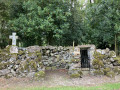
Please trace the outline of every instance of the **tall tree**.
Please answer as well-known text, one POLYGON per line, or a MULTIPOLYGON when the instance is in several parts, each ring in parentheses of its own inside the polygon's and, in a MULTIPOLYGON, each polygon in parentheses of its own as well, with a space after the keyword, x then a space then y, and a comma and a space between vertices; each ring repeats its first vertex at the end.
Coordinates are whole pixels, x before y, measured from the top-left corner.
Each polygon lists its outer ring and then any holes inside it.
POLYGON ((86 27, 90 27, 89 33, 90 32, 89 38, 91 41, 92 42, 98 46, 98 47, 102 47, 103 48, 108 47, 112 48, 114 44, 115 36, 117 34, 120 32, 119 28, 120 22, 119 24, 120 20, 120 1, 118 0, 115 1, 111 0, 103 0, 99 3, 93 4, 92 6, 88 7, 87 6, 86 13, 87 11, 86 15, 87 19, 86 17, 86 22, 90 25, 86 27))
MULTIPOLYGON (((47 44, 54 45, 58 45, 62 36, 63 32, 68 29, 69 25, 69 23, 67 21, 67 17, 71 16, 70 15, 69 9, 69 5, 67 5, 67 1, 59 0, 40 0, 42 1, 37 0, 33 1, 34 0, 26 0, 28 1, 21 2, 20 1, 18 6, 17 4, 17 8, 23 12, 19 12, 18 11, 17 9, 17 13, 16 12, 16 8, 13 9, 13 13, 14 11, 16 14, 15 18, 14 18, 9 22, 10 24, 11 30, 12 30, 16 31, 23 42, 26 46, 30 45, 39 44, 37 45, 47 44)), ((14 4, 13 6, 15 6, 14 4)))
POLYGON ((7 26, 8 28, 8 23, 7 23, 9 19, 9 6, 7 5, 8 4, 3 1, 0 1, 0 47, 3 48, 7 45, 8 45, 9 41, 8 42, 8 37, 7 37, 9 33, 8 29, 7 26))

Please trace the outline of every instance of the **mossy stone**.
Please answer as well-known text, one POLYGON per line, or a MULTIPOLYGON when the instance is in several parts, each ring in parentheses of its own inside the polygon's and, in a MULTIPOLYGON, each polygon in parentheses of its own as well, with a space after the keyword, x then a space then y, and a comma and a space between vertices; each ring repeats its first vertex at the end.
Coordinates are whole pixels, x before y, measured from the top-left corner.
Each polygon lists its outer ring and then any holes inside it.
POLYGON ((56 70, 58 69, 54 66, 52 66, 51 68, 52 70, 56 70))
POLYGON ((37 65, 35 61, 29 61, 29 65, 32 69, 37 70, 37 65))
POLYGON ((73 78, 77 78, 81 76, 79 73, 74 73, 76 74, 71 74, 70 77, 73 78))
POLYGON ((101 70, 95 70, 93 73, 96 75, 104 75, 104 72, 101 70))
POLYGON ((71 59, 72 64, 73 63, 77 63, 81 61, 78 59, 71 59))
POLYGON ((116 56, 116 53, 114 51, 110 51, 109 56, 110 57, 116 56))
POLYGON ((108 68, 103 69, 104 75, 106 75, 109 71, 110 73, 111 69, 107 67, 108 68))
POLYGON ((120 74, 120 69, 117 67, 116 66, 113 70, 116 74, 120 74))
POLYGON ((10 62, 5 62, 7 63, 0 63, 0 70, 7 68, 7 66, 11 64, 10 62))
POLYGON ((111 78, 115 77, 115 73, 112 71, 111 71, 107 73, 106 76, 111 77, 111 78))
POLYGON ((94 59, 92 63, 93 67, 95 67, 95 69, 99 69, 103 67, 104 67, 103 61, 102 60, 94 59))
POLYGON ((18 55, 24 55, 25 53, 25 51, 19 50, 18 55))
POLYGON ((45 72, 43 71, 38 71, 40 72, 36 72, 34 76, 35 76, 35 79, 40 79, 45 77, 45 72))
POLYGON ((109 56, 105 55, 104 55, 98 52, 94 52, 94 55, 93 55, 95 59, 97 59, 102 60, 107 58, 109 56))
POLYGON ((46 67, 46 70, 52 70, 52 67, 46 67))

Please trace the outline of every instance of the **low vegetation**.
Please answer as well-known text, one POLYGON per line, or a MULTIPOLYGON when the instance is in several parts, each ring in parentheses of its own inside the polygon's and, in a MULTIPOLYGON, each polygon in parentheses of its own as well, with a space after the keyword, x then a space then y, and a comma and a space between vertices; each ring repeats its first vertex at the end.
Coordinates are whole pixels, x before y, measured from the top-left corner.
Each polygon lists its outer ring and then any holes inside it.
MULTIPOLYGON (((59 87, 29 87, 23 88, 19 87, 15 88, 9 88, 9 90, 14 90, 12 89, 17 90, 119 90, 120 88, 120 83, 116 83, 112 84, 106 84, 98 86, 87 87, 89 86, 85 87, 81 86, 82 87, 70 87, 72 86, 62 87, 63 86, 59 87)), ((1 90, 2 90, 2 89, 1 88, 1 90)))

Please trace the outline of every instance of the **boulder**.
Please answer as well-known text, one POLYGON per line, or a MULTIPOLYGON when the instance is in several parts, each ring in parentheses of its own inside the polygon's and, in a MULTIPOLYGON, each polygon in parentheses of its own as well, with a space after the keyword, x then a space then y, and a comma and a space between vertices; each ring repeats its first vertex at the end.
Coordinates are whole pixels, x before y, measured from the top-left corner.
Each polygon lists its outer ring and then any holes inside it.
POLYGON ((38 46, 29 46, 31 47, 27 47, 26 50, 31 53, 38 52, 40 52, 41 48, 38 46))
POLYGON ((16 46, 11 46, 10 49, 10 53, 18 53, 18 47, 16 46))
POLYGON ((10 70, 8 69, 2 69, 4 70, 0 70, 0 76, 3 76, 10 73, 10 70))

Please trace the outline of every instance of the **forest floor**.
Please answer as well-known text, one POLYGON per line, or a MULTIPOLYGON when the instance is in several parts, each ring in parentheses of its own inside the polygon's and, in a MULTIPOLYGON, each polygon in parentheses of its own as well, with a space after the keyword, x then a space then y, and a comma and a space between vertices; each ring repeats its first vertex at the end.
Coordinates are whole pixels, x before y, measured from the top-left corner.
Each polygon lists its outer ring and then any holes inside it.
POLYGON ((12 88, 13 88, 12 90, 14 90, 14 88, 18 87, 26 88, 29 87, 51 87, 66 86, 96 86, 101 85, 107 83, 119 83, 120 81, 120 76, 116 76, 115 78, 111 78, 104 76, 99 77, 88 75, 84 76, 81 78, 70 78, 68 74, 66 73, 68 72, 60 71, 47 71, 46 74, 46 76, 44 80, 36 81, 33 80, 29 78, 9 78, 11 79, 0 78, 0 90, 6 90, 12 88))

